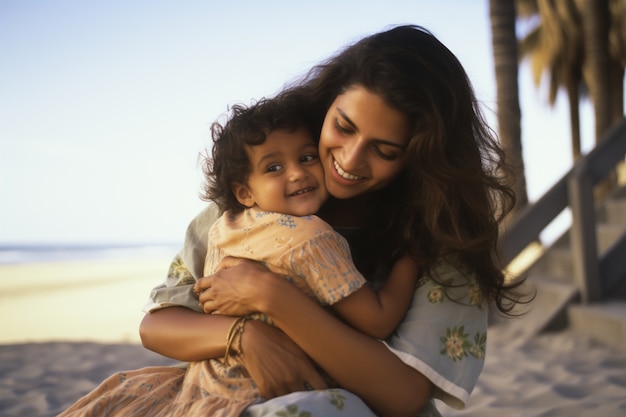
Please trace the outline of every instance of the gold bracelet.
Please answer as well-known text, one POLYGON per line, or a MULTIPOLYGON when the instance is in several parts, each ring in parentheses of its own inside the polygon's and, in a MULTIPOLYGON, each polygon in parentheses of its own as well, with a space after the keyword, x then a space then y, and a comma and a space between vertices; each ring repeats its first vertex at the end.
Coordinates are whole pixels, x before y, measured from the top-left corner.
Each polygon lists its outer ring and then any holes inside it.
POLYGON ((236 319, 232 324, 229 329, 227 336, 226 348, 224 358, 223 360, 226 365, 229 365, 229 358, 231 355, 231 349, 236 338, 239 337, 238 352, 241 352, 241 335, 242 335, 245 322, 252 318, 249 316, 243 316, 236 319))
POLYGON ((245 316, 241 323, 239 327, 237 345, 237 355, 238 355, 242 354, 243 350, 242 345, 242 341, 244 330, 245 323, 250 320, 254 320, 254 317, 250 315, 246 315, 248 316, 245 316))
POLYGON ((226 365, 228 365, 228 359, 230 355, 231 346, 238 327, 243 318, 244 317, 239 317, 232 323, 228 331, 227 336, 226 346, 224 358, 223 360, 226 365))

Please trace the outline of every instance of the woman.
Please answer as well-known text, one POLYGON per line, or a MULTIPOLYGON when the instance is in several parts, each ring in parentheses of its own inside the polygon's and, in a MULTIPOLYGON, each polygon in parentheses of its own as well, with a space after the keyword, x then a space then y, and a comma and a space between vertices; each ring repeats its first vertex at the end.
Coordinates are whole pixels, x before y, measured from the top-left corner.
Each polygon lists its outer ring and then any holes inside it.
MULTIPOLYGON (((318 214, 348 238, 358 268, 371 281, 381 280, 398 257, 408 253, 418 264, 420 278, 410 310, 393 336, 384 343, 355 331, 300 294, 282 280, 254 263, 240 261, 210 277, 202 277, 207 230, 220 213, 211 205, 190 224, 184 248, 175 261, 165 284, 152 290, 150 310, 140 328, 144 347, 183 361, 197 361, 224 355, 228 332, 236 318, 220 314, 242 315, 256 310, 269 315, 284 333, 258 322, 246 322, 240 329, 240 352, 235 349, 266 398, 279 397, 249 408, 249 415, 273 415, 288 405, 291 412, 327 402, 332 405, 317 415, 373 415, 350 391, 362 399, 378 415, 438 415, 431 399, 437 398, 454 407, 462 408, 483 367, 487 323, 487 303, 507 314, 515 301, 515 294, 506 285, 495 255, 499 220, 505 215, 513 200, 512 190, 501 182, 502 152, 483 120, 466 73, 454 55, 426 30, 413 26, 401 26, 363 39, 312 70, 304 80, 280 93, 298 96, 310 105, 310 114, 321 122, 319 152, 324 166, 326 186, 332 197, 318 214), (315 367, 319 366, 345 390, 329 390, 315 367)), ((183 371, 172 372, 157 384, 185 385, 183 371)), ((92 403, 95 396, 118 389, 112 381, 83 402, 92 403)), ((140 372, 129 376, 149 379, 140 372)))

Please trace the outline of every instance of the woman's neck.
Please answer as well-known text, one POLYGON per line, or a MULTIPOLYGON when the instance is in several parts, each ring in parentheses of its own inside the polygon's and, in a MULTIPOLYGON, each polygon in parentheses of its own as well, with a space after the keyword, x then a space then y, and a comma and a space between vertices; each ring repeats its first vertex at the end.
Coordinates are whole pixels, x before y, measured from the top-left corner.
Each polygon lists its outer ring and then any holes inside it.
POLYGON ((331 197, 329 199, 320 210, 318 215, 332 226, 336 228, 354 228, 361 227, 367 224, 375 213, 377 199, 375 197, 377 193, 368 193, 349 199, 338 199, 331 197))

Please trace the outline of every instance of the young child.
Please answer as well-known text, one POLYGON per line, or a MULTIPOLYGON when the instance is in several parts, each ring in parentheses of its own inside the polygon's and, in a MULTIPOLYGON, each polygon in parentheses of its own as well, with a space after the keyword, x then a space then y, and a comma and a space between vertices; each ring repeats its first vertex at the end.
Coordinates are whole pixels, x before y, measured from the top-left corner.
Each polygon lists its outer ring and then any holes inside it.
MULTIPOLYGON (((260 262, 272 271, 280 274, 311 297, 328 306, 350 325, 376 338, 383 339, 389 336, 402 319, 411 302, 418 276, 416 265, 409 257, 401 258, 395 265, 387 281, 375 293, 353 264, 347 241, 316 215, 328 196, 324 183, 324 172, 319 158, 313 125, 308 123, 306 110, 285 100, 265 99, 249 107, 238 105, 232 106, 230 119, 223 126, 216 122, 212 127, 214 145, 211 159, 207 159, 206 172, 207 176, 206 199, 216 202, 223 213, 210 229, 204 275, 212 275, 225 257, 246 258, 260 262)), ((230 355, 230 345, 238 343, 246 319, 267 319, 258 314, 235 322, 230 333, 225 359, 192 363, 187 372, 200 372, 210 376, 216 388, 207 391, 220 390, 226 399, 229 391, 237 398, 227 406, 233 412, 256 400, 254 383, 249 379, 242 363, 230 355)))

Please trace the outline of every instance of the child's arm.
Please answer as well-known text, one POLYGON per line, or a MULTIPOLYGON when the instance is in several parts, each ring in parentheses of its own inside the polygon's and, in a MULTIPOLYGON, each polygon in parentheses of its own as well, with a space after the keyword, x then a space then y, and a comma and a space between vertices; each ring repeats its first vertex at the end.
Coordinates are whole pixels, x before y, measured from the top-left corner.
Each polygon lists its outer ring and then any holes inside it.
POLYGON ((417 263, 407 256, 399 259, 393 267, 389 276, 381 288, 375 292, 370 286, 366 285, 330 307, 345 321, 353 327, 375 338, 384 339, 389 336, 402 320, 412 300, 418 276, 417 263))

